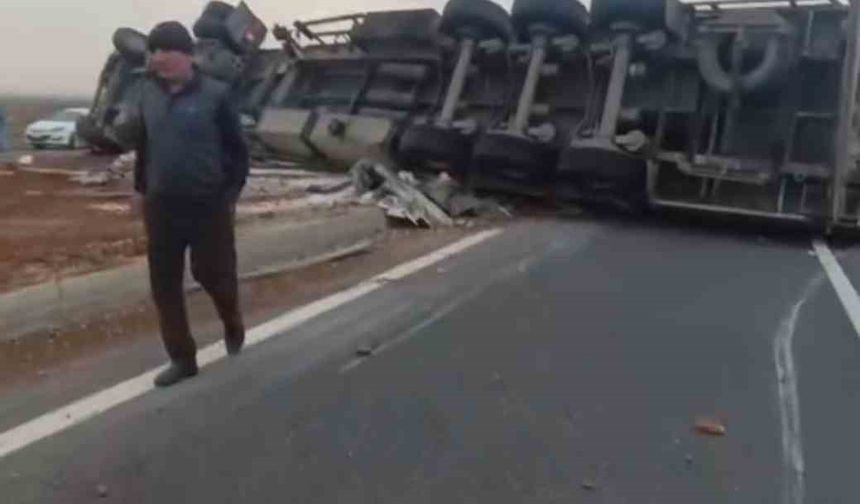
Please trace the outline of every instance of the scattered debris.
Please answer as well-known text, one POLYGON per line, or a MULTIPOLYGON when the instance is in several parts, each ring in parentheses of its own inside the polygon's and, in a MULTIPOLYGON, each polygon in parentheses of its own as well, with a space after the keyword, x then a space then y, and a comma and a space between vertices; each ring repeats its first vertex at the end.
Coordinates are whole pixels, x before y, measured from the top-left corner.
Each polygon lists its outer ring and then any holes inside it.
POLYGON ((117 157, 111 165, 111 170, 119 172, 120 171, 132 171, 136 161, 136 152, 132 151, 121 155, 117 157))
POLYGON ((109 213, 117 215, 125 215, 131 213, 131 205, 127 204, 117 203, 99 203, 97 204, 92 204, 87 206, 87 208, 98 211, 103 212, 109 213))
POLYGON ((110 165, 106 166, 101 166, 82 172, 73 172, 70 176, 70 181, 86 186, 105 186, 115 180, 121 180, 131 175, 136 161, 136 152, 130 152, 116 157, 110 165))
POLYGON ((257 161, 253 170, 260 171, 267 170, 265 171, 278 172, 287 171, 291 168, 293 168, 299 164, 293 162, 280 160, 272 158, 267 158, 262 160, 257 161))
POLYGON ((237 215, 241 217, 249 217, 272 218, 279 214, 298 210, 320 208, 331 208, 354 201, 354 193, 351 187, 338 193, 330 194, 316 194, 308 197, 296 199, 282 199, 256 202, 240 203, 237 207, 237 215))
MULTIPOLYGON (((301 178, 318 178, 321 173, 313 171, 293 168, 271 169, 255 167, 250 168, 250 176, 255 177, 261 177, 284 178, 290 179, 301 178)), ((296 165, 292 163, 288 163, 291 167, 296 165)))
POLYGON ((362 160, 355 164, 351 171, 355 191, 359 196, 359 202, 363 204, 375 204, 382 208, 389 217, 408 221, 417 226, 435 227, 440 226, 454 226, 457 218, 492 214, 503 215, 510 214, 494 202, 477 198, 445 173, 428 179, 419 179, 415 174, 405 171, 396 173, 383 164, 367 160, 362 160))
POLYGON ((365 199, 368 192, 372 194, 370 200, 375 201, 386 213, 390 217, 403 220, 408 220, 418 226, 424 225, 431 227, 438 225, 447 226, 454 226, 454 221, 447 213, 418 189, 410 175, 399 176, 381 163, 366 160, 362 160, 355 164, 351 171, 355 192, 365 199))
POLYGON ((719 421, 715 419, 702 417, 697 420, 695 426, 696 430, 701 434, 713 436, 725 436, 727 432, 726 427, 719 421))
POLYGON ((356 355, 360 357, 369 357, 373 355, 374 353, 374 348, 373 348, 369 346, 360 346, 356 351, 356 355))
POLYGON ((55 175, 76 176, 81 174, 80 170, 69 169, 65 168, 47 168, 27 167, 21 168, 19 167, 18 171, 25 173, 37 174, 46 175, 55 175))
POLYGON ((314 184, 307 187, 306 192, 313 194, 331 194, 341 192, 351 187, 353 183, 352 180, 346 179, 334 182, 319 184, 314 184))
POLYGON ((482 212, 489 203, 476 197, 468 191, 463 190, 459 183, 453 179, 446 173, 443 173, 438 176, 421 185, 421 190, 432 200, 444 209, 452 217, 456 218, 468 215, 476 215, 482 212))
POLYGON ((108 184, 112 179, 111 174, 107 171, 102 171, 98 172, 85 172, 71 177, 71 180, 85 186, 103 186, 108 184))

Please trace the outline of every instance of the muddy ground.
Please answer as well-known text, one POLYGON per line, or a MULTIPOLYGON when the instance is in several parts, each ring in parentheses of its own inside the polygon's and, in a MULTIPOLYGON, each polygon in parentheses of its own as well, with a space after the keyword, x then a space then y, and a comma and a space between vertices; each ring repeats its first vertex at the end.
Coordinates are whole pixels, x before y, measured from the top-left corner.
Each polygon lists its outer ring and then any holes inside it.
MULTIPOLYGON (((98 156, 84 152, 56 152, 33 153, 27 163, 19 163, 20 155, 0 164, 0 293, 40 283, 124 265, 145 253, 146 242, 139 214, 139 199, 134 193, 131 171, 134 159, 118 162, 116 157, 98 156), (79 181, 80 176, 99 177, 110 173, 110 180, 86 185, 79 181)), ((319 175, 288 176, 268 172, 250 177, 237 210, 239 226, 252 221, 287 215, 299 221, 336 204, 329 195, 311 195, 307 188, 344 180, 343 176, 319 175)))
MULTIPOLYGON (((118 169, 116 157, 96 156, 84 151, 70 152, 55 151, 23 154, 33 158, 22 163, 19 155, 0 161, 0 294, 51 280, 120 266, 139 259, 145 253, 146 241, 138 210, 139 201, 134 194, 129 159, 118 169), (97 175, 111 172, 110 180, 90 185, 79 182, 80 175, 97 175)), ((435 231, 406 228, 392 228, 370 252, 274 276, 242 283, 243 306, 249 326, 261 323, 288 310, 350 286, 402 262, 415 258, 475 231, 472 225, 463 228, 435 231)), ((95 356, 109 352, 123 355, 124 349, 157 341, 158 328, 152 304, 145 302, 68 327, 0 344, 0 388, 70 372, 95 356)), ((324 216, 331 209, 346 203, 345 175, 255 169, 237 209, 238 227, 278 217, 299 220, 324 216), (321 192, 317 189, 335 186, 342 189, 321 192)), ((189 295, 189 311, 201 345, 218 339, 221 333, 215 312, 205 294, 199 292, 189 295)))
POLYGON ((129 213, 104 211, 112 205, 122 204, 128 197, 111 195, 117 188, 86 189, 69 181, 68 175, 23 172, 19 170, 1 169, 0 174, 0 292, 10 291, 24 286, 119 265, 140 254, 146 249, 141 222, 129 213))

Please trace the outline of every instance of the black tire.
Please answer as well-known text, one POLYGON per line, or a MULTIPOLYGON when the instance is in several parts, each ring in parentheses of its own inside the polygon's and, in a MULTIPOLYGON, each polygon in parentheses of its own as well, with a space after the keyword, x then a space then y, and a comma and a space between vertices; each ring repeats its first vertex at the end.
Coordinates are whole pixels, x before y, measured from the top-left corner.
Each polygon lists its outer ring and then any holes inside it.
POLYGON ((520 182, 527 184, 538 184, 548 181, 552 176, 556 167, 556 152, 552 146, 538 142, 528 137, 501 132, 484 134, 475 145, 473 157, 473 164, 477 173, 483 177, 520 182))
POLYGON ((76 124, 76 133, 80 136, 87 142, 92 145, 99 143, 99 137, 101 136, 92 117, 90 116, 85 116, 77 119, 76 124))
POLYGON ((77 135, 82 138, 92 151, 96 152, 113 153, 121 153, 123 149, 105 136, 103 130, 97 127, 93 118, 88 116, 77 119, 76 128, 77 135))
POLYGON ((116 145, 104 136, 104 131, 97 126, 94 120, 91 116, 86 116, 78 119, 76 123, 76 134, 93 150, 108 149, 116 145))
POLYGON ((224 2, 216 1, 212 1, 206 7, 203 12, 194 25, 192 30, 196 38, 215 39, 230 44, 231 40, 226 24, 227 19, 234 12, 235 8, 231 5, 224 2))
POLYGON ((592 25, 596 27, 607 28, 612 24, 618 22, 631 22, 644 29, 656 29, 664 27, 667 0, 592 0, 591 9, 591 15, 592 25))
POLYGON ((700 76, 710 87, 722 93, 729 94, 737 92, 746 93, 760 90, 776 83, 782 83, 794 64, 797 57, 793 48, 796 44, 791 38, 779 35, 769 38, 761 60, 756 67, 742 73, 736 79, 729 71, 724 68, 719 56, 722 37, 718 35, 704 35, 699 42, 697 52, 697 60, 700 76))
POLYGON ((221 41, 226 41, 229 36, 226 26, 223 21, 210 18, 202 18, 197 21, 193 27, 194 36, 200 39, 213 39, 221 41))
POLYGON ((540 24, 551 27, 560 35, 574 34, 580 37, 585 35, 589 26, 589 15, 587 10, 579 0, 516 0, 512 8, 512 22, 522 40, 527 40, 531 39, 530 28, 533 24, 540 24))
POLYGON ((200 18, 207 17, 224 21, 235 11, 235 7, 228 3, 215 0, 217 1, 210 1, 204 9, 203 13, 202 13, 200 18))
POLYGON ((625 154, 618 149, 567 149, 561 153, 559 163, 557 189, 562 192, 569 186, 574 188, 579 200, 612 207, 629 213, 640 214, 647 213, 648 208, 647 183, 647 165, 645 159, 625 154))
POLYGON ((233 82, 241 78, 244 70, 244 60, 235 53, 229 49, 227 45, 220 41, 212 40, 202 40, 197 43, 194 56, 195 62, 202 73, 221 81, 228 82, 233 82))
POLYGON ((561 153, 559 163, 559 173, 566 178, 577 180, 586 185, 611 186, 616 193, 637 193, 644 192, 646 181, 646 161, 641 157, 630 155, 615 147, 605 148, 598 145, 576 148, 567 148, 561 153))
POLYGON ((418 168, 431 168, 437 165, 441 165, 451 172, 456 174, 465 172, 468 168, 470 162, 472 147, 472 139, 456 130, 430 125, 413 125, 404 132, 400 139, 397 151, 402 161, 418 168))
POLYGON ((500 39, 507 43, 514 38, 512 25, 509 14, 499 5, 489 0, 449 0, 444 9, 439 28, 440 32, 456 38, 471 37, 481 40, 500 39))
POLYGON ((126 61, 135 65, 141 65, 145 63, 146 57, 148 50, 148 39, 146 35, 130 28, 120 28, 114 32, 113 39, 113 43, 115 48, 126 61))

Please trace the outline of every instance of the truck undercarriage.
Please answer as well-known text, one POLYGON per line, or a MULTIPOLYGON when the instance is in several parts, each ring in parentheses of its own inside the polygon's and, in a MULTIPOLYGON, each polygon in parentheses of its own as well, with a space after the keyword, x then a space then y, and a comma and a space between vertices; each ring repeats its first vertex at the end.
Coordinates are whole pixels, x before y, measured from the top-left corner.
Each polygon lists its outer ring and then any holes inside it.
MULTIPOLYGON (((666 207, 798 221, 828 229, 860 224, 857 105, 859 6, 835 0, 592 0, 590 12, 577 0, 515 0, 510 13, 490 0, 450 0, 443 11, 412 10, 359 13, 277 27, 273 31, 281 49, 260 49, 266 28, 243 3, 237 8, 213 1, 195 26, 197 63, 202 72, 231 83, 249 135, 261 156, 289 159, 319 159, 332 166, 349 166, 364 158, 382 160, 412 171, 446 172, 479 190, 579 201, 620 201, 633 208, 666 207)), ((118 130, 133 120, 135 87, 146 71, 145 42, 137 31, 122 28, 113 39, 117 52, 109 58, 99 82, 93 113, 80 126, 89 143, 109 150, 124 150, 118 130)))

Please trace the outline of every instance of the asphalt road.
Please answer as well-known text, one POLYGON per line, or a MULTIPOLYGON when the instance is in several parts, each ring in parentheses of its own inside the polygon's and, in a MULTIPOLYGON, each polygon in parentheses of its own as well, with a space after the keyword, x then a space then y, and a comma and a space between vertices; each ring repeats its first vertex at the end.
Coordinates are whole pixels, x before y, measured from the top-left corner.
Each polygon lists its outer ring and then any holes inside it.
MULTIPOLYGON (((0 460, 0 503, 234 503, 240 502, 355 503, 572 503, 857 503, 856 458, 860 448, 860 340, 806 238, 762 238, 754 234, 624 222, 548 221, 519 224, 462 255, 383 288, 249 350, 236 360, 217 362, 196 379, 170 390, 153 392, 0 460), (699 417, 715 418, 726 426, 726 436, 704 436, 693 429, 699 417), (375 347, 373 357, 357 357, 356 348, 375 347)), ((860 280, 860 256, 850 249, 836 251, 849 277, 860 280)))

